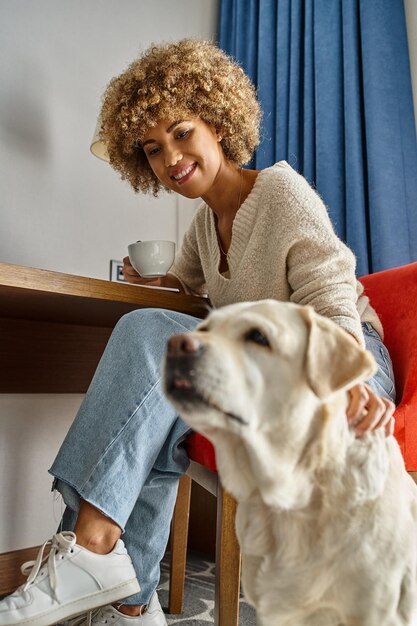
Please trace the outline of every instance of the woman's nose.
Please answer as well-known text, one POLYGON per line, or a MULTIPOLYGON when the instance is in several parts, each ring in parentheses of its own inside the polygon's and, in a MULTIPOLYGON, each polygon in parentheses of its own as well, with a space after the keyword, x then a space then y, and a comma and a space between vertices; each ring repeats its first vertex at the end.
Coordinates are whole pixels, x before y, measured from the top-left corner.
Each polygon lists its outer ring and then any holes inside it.
POLYGON ((175 148, 170 148, 172 149, 166 149, 165 154, 165 163, 166 167, 172 167, 174 166, 182 160, 183 156, 180 150, 179 150, 175 148))

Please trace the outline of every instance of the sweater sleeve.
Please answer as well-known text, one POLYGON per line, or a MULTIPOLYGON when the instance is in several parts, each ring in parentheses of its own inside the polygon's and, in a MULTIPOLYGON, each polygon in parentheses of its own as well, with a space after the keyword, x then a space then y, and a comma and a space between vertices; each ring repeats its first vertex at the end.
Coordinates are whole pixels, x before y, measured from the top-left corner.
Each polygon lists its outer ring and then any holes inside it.
POLYGON ((357 296, 355 271, 356 261, 352 252, 336 235, 324 204, 319 196, 302 177, 296 174, 297 184, 291 188, 288 198, 291 207, 289 224, 294 230, 292 241, 287 254, 287 276, 292 292, 291 301, 300 304, 313 306, 316 312, 331 319, 350 333, 364 346, 364 341, 359 314, 356 305, 357 296))
POLYGON ((197 211, 188 229, 184 235, 181 247, 175 258, 174 263, 169 271, 169 273, 174 275, 181 283, 186 293, 193 295, 205 295, 207 291, 205 284, 205 280, 200 257, 199 250, 197 232, 197 221, 199 211, 197 211))

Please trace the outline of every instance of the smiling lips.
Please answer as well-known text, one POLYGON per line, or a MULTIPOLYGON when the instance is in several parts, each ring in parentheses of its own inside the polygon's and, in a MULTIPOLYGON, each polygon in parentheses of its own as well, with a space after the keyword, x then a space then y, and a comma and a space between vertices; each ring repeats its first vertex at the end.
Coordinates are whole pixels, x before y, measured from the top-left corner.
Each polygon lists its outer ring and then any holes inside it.
POLYGON ((171 178, 177 182, 178 184, 182 184, 189 180, 192 176, 197 166, 197 164, 196 163, 192 163, 179 171, 173 175, 171 175, 171 178))

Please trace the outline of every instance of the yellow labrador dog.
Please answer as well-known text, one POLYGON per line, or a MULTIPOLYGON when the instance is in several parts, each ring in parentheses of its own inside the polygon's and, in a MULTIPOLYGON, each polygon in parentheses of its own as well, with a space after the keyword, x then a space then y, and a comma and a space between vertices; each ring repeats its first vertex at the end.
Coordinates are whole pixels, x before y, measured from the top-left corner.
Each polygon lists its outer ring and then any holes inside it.
POLYGON ((417 626, 417 487, 406 472, 399 448, 393 436, 386 438, 382 428, 358 440, 348 425, 346 414, 348 387, 370 378, 375 367, 371 354, 361 349, 347 333, 308 307, 267 300, 254 303, 241 303, 216 310, 191 333, 172 337, 169 343, 164 375, 166 393, 183 418, 214 443, 221 484, 238 500, 237 531, 243 558, 243 583, 245 595, 258 611, 258 626, 417 626))

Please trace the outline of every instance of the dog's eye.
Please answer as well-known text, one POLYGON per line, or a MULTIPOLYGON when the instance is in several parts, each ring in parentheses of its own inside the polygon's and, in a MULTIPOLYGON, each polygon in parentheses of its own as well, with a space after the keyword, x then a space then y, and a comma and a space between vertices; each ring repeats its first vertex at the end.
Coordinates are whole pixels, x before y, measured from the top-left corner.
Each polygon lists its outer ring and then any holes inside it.
POLYGON ((247 332, 245 336, 245 340, 248 341, 267 347, 271 346, 267 338, 262 332, 257 329, 251 329, 251 330, 247 332))

